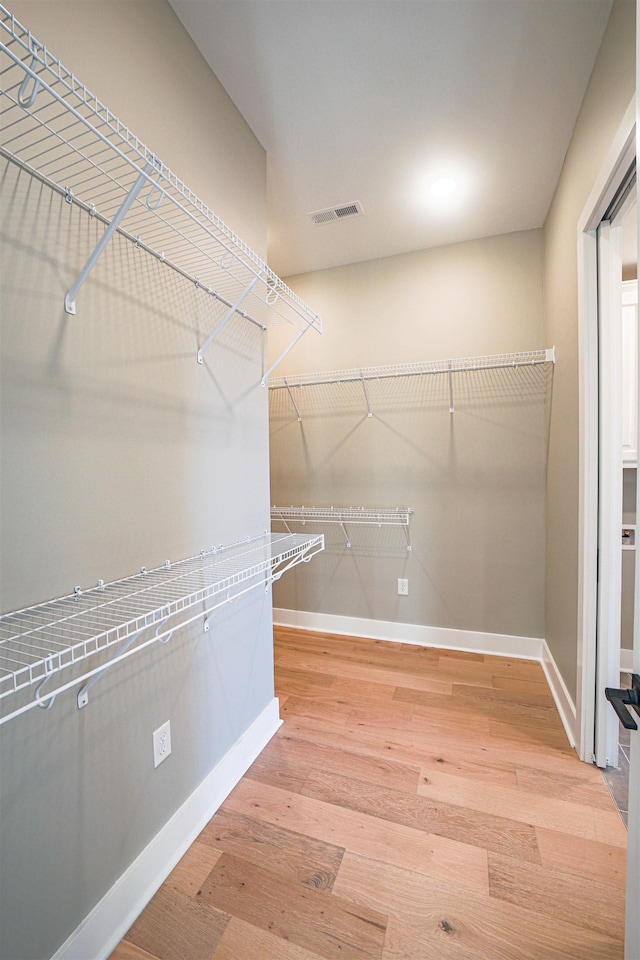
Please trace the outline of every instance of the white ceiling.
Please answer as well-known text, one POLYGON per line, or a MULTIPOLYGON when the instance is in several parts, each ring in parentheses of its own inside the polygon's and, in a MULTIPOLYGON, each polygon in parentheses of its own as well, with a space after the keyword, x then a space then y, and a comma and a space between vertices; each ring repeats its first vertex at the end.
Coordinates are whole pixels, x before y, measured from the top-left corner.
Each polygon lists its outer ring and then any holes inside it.
POLYGON ((267 152, 270 266, 283 276, 543 225, 612 5, 608 0, 170 0, 174 9, 267 152), (354 201, 362 203, 365 216, 315 226, 307 215, 314 210, 354 201), (435 205, 427 190, 433 178, 454 175, 458 188, 448 204, 435 205))

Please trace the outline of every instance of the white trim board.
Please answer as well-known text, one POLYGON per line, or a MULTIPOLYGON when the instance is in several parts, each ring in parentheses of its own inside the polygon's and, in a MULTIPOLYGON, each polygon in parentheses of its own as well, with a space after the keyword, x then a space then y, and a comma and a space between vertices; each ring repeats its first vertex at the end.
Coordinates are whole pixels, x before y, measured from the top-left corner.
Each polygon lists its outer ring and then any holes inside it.
POLYGON ((576 706, 570 695, 565 683, 545 640, 543 644, 543 653, 541 664, 567 737, 572 748, 576 749, 577 739, 577 713, 576 706))
POLYGON ((273 608, 273 625, 295 627, 315 632, 324 632, 347 636, 353 636, 476 653, 542 661, 544 639, 522 637, 378 620, 277 608, 273 608))
POLYGON ((273 625, 346 636, 353 636, 496 656, 535 660, 541 664, 570 745, 575 748, 576 738, 576 708, 544 639, 497 634, 334 615, 280 608, 273 608, 273 625))
POLYGON ((175 813, 85 919, 53 956, 51 960, 85 960, 89 957, 97 959, 108 957, 165 879, 281 725, 278 699, 274 698, 199 786, 175 813))

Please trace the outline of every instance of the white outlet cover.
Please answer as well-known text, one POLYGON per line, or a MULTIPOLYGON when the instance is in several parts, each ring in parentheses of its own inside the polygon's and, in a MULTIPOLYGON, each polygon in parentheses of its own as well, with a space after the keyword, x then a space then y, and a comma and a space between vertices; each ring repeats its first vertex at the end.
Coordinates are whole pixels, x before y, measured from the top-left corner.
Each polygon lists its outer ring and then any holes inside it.
POLYGON ((398 578, 398 595, 404 596, 408 596, 408 579, 404 578, 398 578))
POLYGON ((154 768, 156 768, 171 754, 171 740, 170 721, 167 721, 153 732, 153 752, 154 768))

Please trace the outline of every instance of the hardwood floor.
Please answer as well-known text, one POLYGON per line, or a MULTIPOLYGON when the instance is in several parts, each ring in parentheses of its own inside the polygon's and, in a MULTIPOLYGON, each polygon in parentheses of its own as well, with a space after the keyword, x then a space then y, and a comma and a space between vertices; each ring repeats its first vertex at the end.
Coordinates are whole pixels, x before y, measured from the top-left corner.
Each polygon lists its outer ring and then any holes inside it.
POLYGON ((568 744, 541 669, 537 663, 276 628, 276 689, 285 723, 215 815, 110 957, 115 960, 446 960, 622 960, 626 832, 598 769, 580 763, 568 744))

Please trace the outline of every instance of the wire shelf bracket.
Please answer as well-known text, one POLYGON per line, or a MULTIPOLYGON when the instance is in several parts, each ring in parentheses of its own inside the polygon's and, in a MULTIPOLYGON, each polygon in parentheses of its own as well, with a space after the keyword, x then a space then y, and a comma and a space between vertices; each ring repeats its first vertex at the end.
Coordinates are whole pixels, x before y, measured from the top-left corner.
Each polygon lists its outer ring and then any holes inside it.
POLYGON ((65 295, 65 312, 75 315, 77 295, 116 231, 196 285, 197 289, 221 302, 229 311, 197 353, 201 363, 204 351, 235 313, 267 331, 268 325, 285 324, 295 329, 294 341, 271 367, 267 376, 309 328, 321 332, 321 319, 153 153, 0 3, 0 125, 3 131, 0 155, 66 198, 69 205, 77 205, 106 226, 106 230, 74 284, 65 295))
POLYGON ((147 176, 153 169, 152 164, 146 164, 144 171, 140 174, 104 233, 92 253, 77 279, 65 296, 64 306, 67 314, 76 315, 76 298, 79 291, 124 218, 147 180, 147 176))
POLYGON ((297 415, 298 422, 302 422, 302 414, 295 398, 295 391, 314 386, 353 383, 360 383, 363 389, 368 419, 373 416, 367 384, 373 382, 408 377, 420 377, 432 375, 446 375, 448 380, 449 402, 449 413, 454 414, 454 375, 471 373, 485 370, 516 369, 550 363, 555 365, 555 347, 535 351, 445 360, 381 366, 296 375, 270 379, 267 384, 270 390, 286 390, 297 415))
POLYGON ((285 388, 286 388, 291 402, 293 406, 296 413, 298 422, 302 422, 302 417, 299 409, 296 403, 290 387, 285 376, 283 379, 285 388))
POLYGON ((108 670, 110 666, 119 661, 123 656, 134 644, 142 632, 142 630, 133 633, 115 652, 103 668, 96 673, 82 686, 77 695, 77 705, 80 710, 87 705, 89 700, 89 691, 101 678, 108 670))
POLYGON ((239 308, 245 299, 250 293, 257 282, 262 276, 263 271, 260 271, 242 292, 234 304, 228 310, 222 319, 197 352, 197 361, 200 365, 204 363, 204 353, 235 313, 239 311, 239 308))
POLYGON ((381 527, 386 526, 400 527, 404 530, 408 552, 412 549, 410 537, 410 517, 414 512, 412 508, 390 508, 340 507, 281 507, 273 505, 271 509, 271 520, 283 523, 288 533, 291 533, 290 523, 312 524, 337 523, 341 527, 347 548, 351 548, 352 542, 346 524, 361 524, 381 527))
POLYGON ((452 367, 452 363, 450 360, 448 363, 448 372, 449 402, 449 413, 453 414, 455 411, 453 396, 453 384, 452 367))
POLYGON ((373 415, 372 412, 367 389, 366 382, 362 369, 360 370, 361 380, 362 386, 367 407, 367 414, 368 418, 372 418, 373 415))
POLYGON ((0 704, 9 705, 9 712, 0 718, 0 725, 35 707, 50 708, 55 697, 73 687, 83 684, 78 694, 78 708, 86 705, 90 688, 112 667, 157 642, 168 642, 174 632, 204 617, 203 632, 208 632, 208 616, 219 607, 232 602, 259 587, 266 589, 296 564, 308 562, 324 548, 324 536, 317 534, 282 534, 274 533, 251 538, 223 547, 214 547, 188 559, 151 570, 142 569, 138 575, 107 584, 100 581, 96 587, 83 591, 77 586, 71 595, 0 616, 0 704), (44 691, 42 686, 56 676, 59 682, 56 688, 44 691), (11 698, 22 692, 20 705, 11 711, 11 698), (25 699, 31 688, 35 692, 32 699, 25 699), (104 653, 113 651, 110 659, 105 662, 104 653))
POLYGON ((277 359, 268 369, 262 377, 261 384, 263 387, 267 385, 269 376, 289 353, 297 344, 306 331, 306 329, 302 328, 294 339, 280 355, 277 359))

